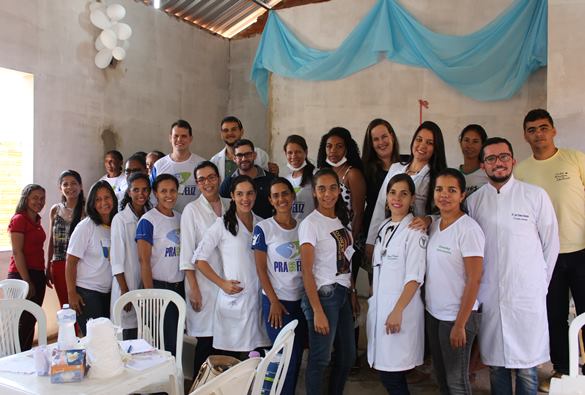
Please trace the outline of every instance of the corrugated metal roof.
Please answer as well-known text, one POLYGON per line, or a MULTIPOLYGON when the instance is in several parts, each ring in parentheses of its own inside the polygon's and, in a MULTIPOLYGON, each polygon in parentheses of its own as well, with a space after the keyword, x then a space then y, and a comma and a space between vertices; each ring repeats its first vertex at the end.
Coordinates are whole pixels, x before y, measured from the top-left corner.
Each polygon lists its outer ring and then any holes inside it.
MULTIPOLYGON (((231 38, 255 22, 262 15, 270 9, 278 4, 283 0, 160 0, 160 9, 169 14, 183 19, 211 32, 221 35, 227 38, 231 38)), ((149 6, 153 6, 154 0, 138 0, 149 6)))

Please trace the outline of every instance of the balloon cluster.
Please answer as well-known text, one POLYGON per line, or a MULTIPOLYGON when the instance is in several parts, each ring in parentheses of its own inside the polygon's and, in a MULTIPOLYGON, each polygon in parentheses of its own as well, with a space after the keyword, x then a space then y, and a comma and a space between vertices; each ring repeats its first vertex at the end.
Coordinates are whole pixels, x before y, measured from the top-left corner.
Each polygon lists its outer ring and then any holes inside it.
POLYGON ((126 56, 126 52, 129 46, 128 40, 132 34, 132 28, 127 24, 119 22, 126 14, 125 8, 119 4, 112 4, 107 6, 103 3, 93 1, 90 5, 90 19, 92 24, 102 30, 95 42, 95 47, 98 52, 95 57, 95 65, 102 70, 109 66, 113 58, 119 61, 123 60, 126 56))

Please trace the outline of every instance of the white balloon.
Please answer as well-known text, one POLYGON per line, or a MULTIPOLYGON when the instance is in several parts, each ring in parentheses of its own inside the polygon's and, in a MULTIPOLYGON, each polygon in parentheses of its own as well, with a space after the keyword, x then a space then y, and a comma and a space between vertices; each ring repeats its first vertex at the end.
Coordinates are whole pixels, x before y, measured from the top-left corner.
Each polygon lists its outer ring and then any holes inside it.
POLYGON ((112 21, 118 21, 124 18, 126 11, 124 7, 122 5, 118 4, 112 4, 107 7, 106 11, 108 16, 109 16, 112 21))
POLYGON ((112 58, 112 50, 105 48, 96 53, 95 60, 94 59, 95 64, 98 68, 103 69, 107 68, 111 62, 112 58))
POLYGON ((90 20, 93 25, 101 29, 106 29, 110 28, 111 24, 111 22, 104 12, 104 11, 100 9, 95 9, 97 10, 93 10, 90 14, 90 20))
POLYGON ((126 40, 130 38, 132 34, 132 30, 130 26, 128 24, 122 23, 116 23, 112 28, 112 29, 116 34, 118 39, 121 40, 126 40))
POLYGON ((102 36, 98 36, 95 41, 95 48, 98 52, 99 51, 105 48, 104 44, 103 43, 100 38, 102 36))
POLYGON ((107 30, 103 30, 99 37, 104 46, 109 49, 112 49, 116 47, 117 41, 116 35, 113 30, 109 29, 105 29, 107 30))
POLYGON ((120 61, 124 59, 126 56, 126 51, 121 47, 117 47, 112 50, 112 54, 115 59, 120 61))
POLYGON ((97 9, 101 10, 105 13, 106 8, 105 4, 96 2, 91 2, 89 6, 90 12, 95 10, 97 9))

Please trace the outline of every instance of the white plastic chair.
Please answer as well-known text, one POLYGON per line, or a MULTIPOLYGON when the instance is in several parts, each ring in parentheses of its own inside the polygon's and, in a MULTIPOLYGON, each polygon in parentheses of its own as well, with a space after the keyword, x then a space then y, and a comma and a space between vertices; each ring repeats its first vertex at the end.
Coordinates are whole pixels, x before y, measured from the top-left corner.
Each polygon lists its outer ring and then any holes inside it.
POLYGON ((25 281, 18 279, 7 279, 0 281, 0 295, 2 295, 1 299, 25 299, 28 294, 29 284, 25 281))
POLYGON ((551 381, 550 394, 564 394, 568 395, 585 394, 585 376, 579 375, 579 333, 581 329, 585 324, 585 312, 575 318, 571 323, 569 330, 569 375, 564 375, 560 378, 553 378, 551 381))
POLYGON ((260 395, 270 362, 276 362, 280 359, 276 373, 270 391, 269 395, 278 395, 281 393, 290 361, 295 335, 294 331, 298 324, 298 320, 293 320, 282 329, 275 340, 273 347, 270 349, 257 367, 254 381, 251 393, 253 395, 260 395))
POLYGON ((188 395, 209 395, 213 394, 218 395, 247 395, 252 382, 255 376, 257 367, 261 360, 261 358, 258 357, 245 360, 239 363, 195 390, 188 395))
POLYGON ((29 300, 25 299, 0 299, 0 357, 11 355, 21 352, 19 337, 19 322, 21 315, 24 311, 31 313, 36 318, 38 327, 38 341, 39 345, 47 345, 46 317, 44 312, 40 306, 29 300))
MULTIPOLYGON (((113 312, 113 321, 115 325, 121 325, 121 320, 122 310, 126 304, 131 303, 136 313, 138 325, 138 337, 145 340, 158 349, 164 350, 164 317, 166 310, 170 303, 174 303, 178 310, 179 314, 177 326, 177 333, 176 354, 175 359, 177 370, 177 380, 179 388, 183 388, 183 377, 182 360, 183 338, 185 324, 186 310, 186 304, 184 299, 180 295, 173 291, 161 289, 141 289, 127 292, 118 299, 114 305, 113 312)), ((152 392, 150 386, 146 392, 152 392)))

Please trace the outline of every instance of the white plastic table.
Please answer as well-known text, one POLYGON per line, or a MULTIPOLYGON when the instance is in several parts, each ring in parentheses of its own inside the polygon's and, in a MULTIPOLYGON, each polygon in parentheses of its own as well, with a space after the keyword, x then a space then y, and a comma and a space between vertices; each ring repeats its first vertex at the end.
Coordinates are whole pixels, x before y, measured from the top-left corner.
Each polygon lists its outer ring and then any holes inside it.
MULTIPOLYGON (((88 394, 113 395, 133 393, 147 386, 168 380, 168 387, 167 392, 172 395, 182 395, 184 390, 177 381, 177 371, 174 358, 169 352, 158 351, 164 358, 161 363, 141 371, 125 368, 123 374, 107 379, 94 379, 87 376, 80 382, 74 383, 51 384, 49 376, 38 376, 34 374, 25 374, 5 372, 0 372, 0 394, 36 394, 49 395, 88 394)), ((0 359, 0 365, 9 359, 22 358, 28 358, 33 365, 32 351, 27 351, 0 359)))

